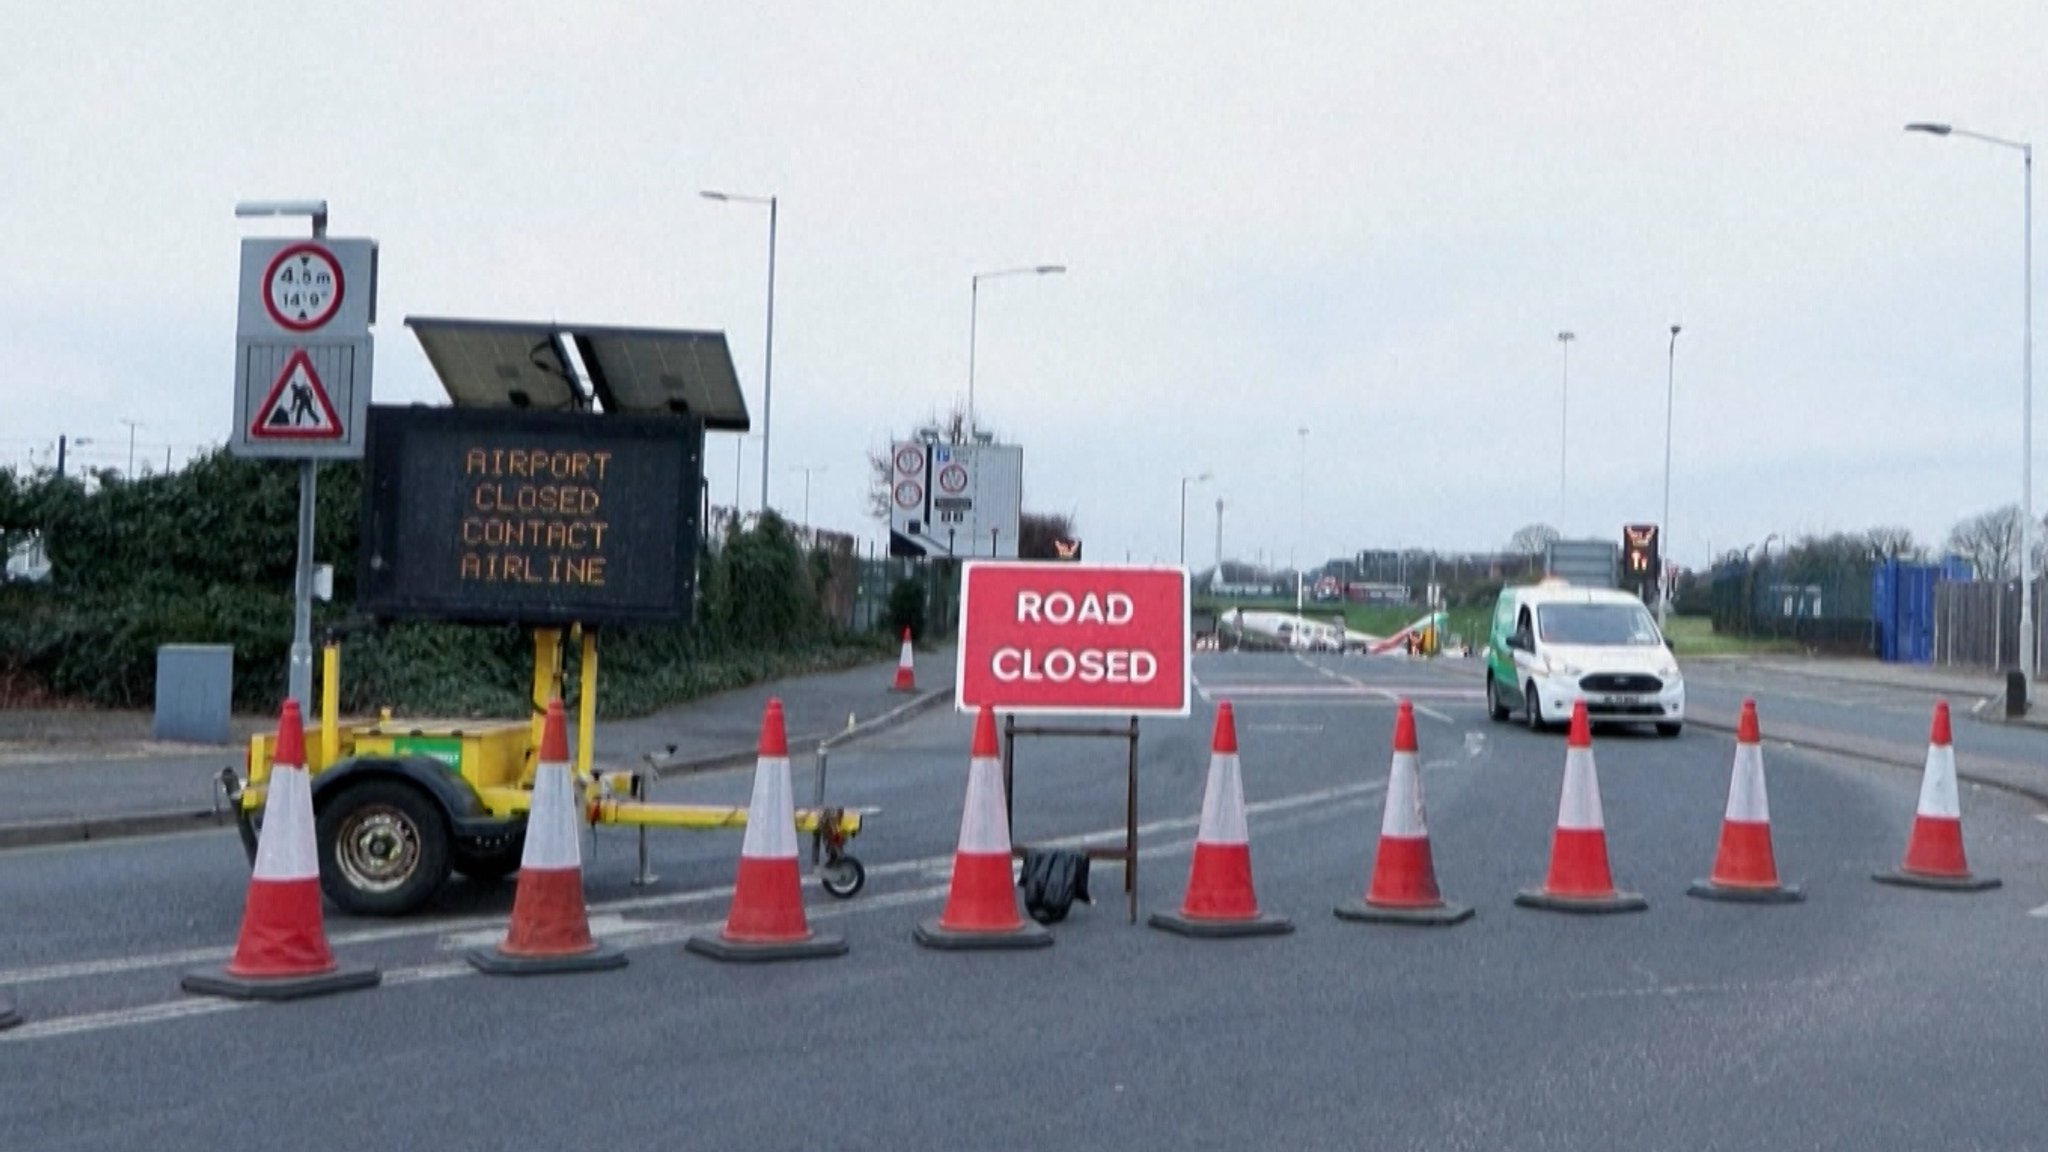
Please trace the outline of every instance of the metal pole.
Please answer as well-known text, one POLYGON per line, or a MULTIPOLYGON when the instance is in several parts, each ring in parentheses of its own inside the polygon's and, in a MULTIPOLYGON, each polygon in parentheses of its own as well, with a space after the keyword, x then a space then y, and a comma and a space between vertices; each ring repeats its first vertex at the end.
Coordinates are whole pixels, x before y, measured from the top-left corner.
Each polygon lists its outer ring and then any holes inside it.
POLYGON ((975 389, 976 339, 978 324, 978 291, 979 275, 971 276, 970 343, 970 371, 967 404, 966 440, 973 443, 975 424, 975 389))
POLYGON ((1302 567, 1299 550, 1304 529, 1305 510, 1306 445, 1309 429, 1301 426, 1298 430, 1301 449, 1299 457, 1296 540, 1294 565, 1296 578, 1296 591, 1295 604, 1297 616, 1303 611, 1303 588, 1302 567))
MULTIPOLYGON (((302 716, 312 714, 312 649, 310 635, 314 540, 316 527, 317 461, 308 459, 300 463, 298 531, 294 586, 294 632, 289 654, 288 693, 298 705, 302 716)), ((315 239, 325 236, 327 220, 323 211, 313 217, 312 234, 315 239)))
POLYGON ((2023 360, 2023 518, 2021 538, 2021 643, 2020 660, 2029 703, 2032 695, 2032 681, 2036 671, 2035 633, 2032 624, 2032 570, 2031 541, 2034 525, 2031 486, 2032 395, 2031 379, 2032 317, 2031 196, 2032 152, 2030 144, 2022 146, 2024 169, 2024 254, 2025 266, 2023 360))
POLYGON ((1186 564, 1186 501, 1188 478, 1182 476, 1180 484, 1179 556, 1179 562, 1183 568, 1186 564))
POLYGON ((763 444, 761 467, 761 507, 764 512, 769 508, 770 436, 772 425, 772 364, 778 206, 778 197, 770 195, 769 199, 770 219, 766 352, 764 358, 764 385, 762 434, 763 444))
POLYGON ((1568 415, 1569 343, 1575 339, 1575 334, 1568 330, 1559 332, 1557 337, 1563 353, 1562 360, 1560 426, 1560 479, 1558 517, 1558 532, 1563 536, 1566 511, 1566 470, 1568 435, 1568 415))
POLYGON ((1667 416, 1663 511, 1658 531, 1662 542, 1659 559, 1659 570, 1656 574, 1659 587, 1658 622, 1660 630, 1667 625, 1670 600, 1669 591, 1670 581, 1666 574, 1670 566, 1665 557, 1671 546, 1670 521, 1670 486, 1672 451, 1672 420, 1675 374, 1675 343, 1682 327, 1675 324, 1670 326, 1670 341, 1667 372, 1667 416))

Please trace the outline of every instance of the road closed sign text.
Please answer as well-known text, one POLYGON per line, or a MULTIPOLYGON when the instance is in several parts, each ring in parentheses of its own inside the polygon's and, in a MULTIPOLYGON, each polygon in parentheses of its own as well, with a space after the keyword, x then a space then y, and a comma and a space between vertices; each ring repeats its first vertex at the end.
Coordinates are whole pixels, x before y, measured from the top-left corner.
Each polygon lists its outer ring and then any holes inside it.
POLYGON ((970 562, 964 568, 957 704, 964 711, 986 705, 1008 712, 1186 715, 1190 709, 1188 585, 1184 569, 1172 568, 993 562, 970 562))

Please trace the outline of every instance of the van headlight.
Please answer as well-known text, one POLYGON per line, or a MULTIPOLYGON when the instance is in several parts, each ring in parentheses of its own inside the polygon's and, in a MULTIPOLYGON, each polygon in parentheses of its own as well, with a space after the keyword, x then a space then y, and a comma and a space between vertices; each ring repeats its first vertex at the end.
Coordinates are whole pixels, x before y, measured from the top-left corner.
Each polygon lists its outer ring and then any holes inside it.
POLYGON ((1668 683, 1677 682, 1682 679, 1679 668, 1675 660, 1668 660, 1658 666, 1656 670, 1659 677, 1668 683))
POLYGON ((1546 655, 1543 660, 1543 664, 1546 674, 1552 676, 1575 677, 1581 674, 1581 669, 1571 663, 1546 655))

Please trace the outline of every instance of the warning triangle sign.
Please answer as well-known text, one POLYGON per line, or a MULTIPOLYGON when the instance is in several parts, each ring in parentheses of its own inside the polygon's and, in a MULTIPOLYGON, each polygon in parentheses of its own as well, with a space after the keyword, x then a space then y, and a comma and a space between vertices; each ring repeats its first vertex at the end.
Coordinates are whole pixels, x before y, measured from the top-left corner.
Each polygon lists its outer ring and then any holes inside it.
POLYGON ((315 370, 305 349, 295 349, 257 411, 248 431, 251 439, 339 440, 343 438, 343 429, 328 396, 326 388, 315 370))

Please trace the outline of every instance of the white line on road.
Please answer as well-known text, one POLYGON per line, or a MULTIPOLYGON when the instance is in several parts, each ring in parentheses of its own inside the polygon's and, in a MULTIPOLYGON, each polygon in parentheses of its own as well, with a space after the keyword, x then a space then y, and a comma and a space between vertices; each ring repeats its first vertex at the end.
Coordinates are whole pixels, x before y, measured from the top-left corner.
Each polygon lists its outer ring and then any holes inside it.
MULTIPOLYGON (((0 971, 0 986, 14 986, 172 967, 189 967, 225 961, 233 952, 231 946, 157 953, 0 971)), ((0 1043, 185 1018, 245 1005, 235 1000, 183 999, 160 1004, 30 1023, 0 1035, 0 1043)), ((593 932, 601 927, 650 942, 702 929, 705 924, 660 925, 643 932, 619 913, 682 906, 730 898, 732 886, 603 902, 591 905, 593 932)), ((505 916, 458 918, 332 935, 329 942, 337 951, 356 945, 412 938, 437 937, 488 944, 503 937, 505 916)), ((1341 812, 1352 802, 1384 791, 1385 781, 1370 781, 1298 793, 1247 804, 1247 815, 1271 815, 1321 807, 1320 815, 1341 812)), ((893 893, 846 905, 824 905, 807 911, 810 918, 828 918, 889 907, 946 893, 942 884, 902 893, 893 893)), ((950 871, 952 854, 881 864, 867 870, 871 880, 903 875, 925 878, 950 871)), ((438 965, 387 972, 385 984, 400 984, 467 974, 467 965, 438 965)), ((1196 828, 1199 817, 1156 820, 1139 826, 1140 838, 1196 828)), ((1070 847, 1103 841, 1124 831, 1116 828, 1039 842, 1043 847, 1070 847)), ((1187 849, 1189 843, 1147 845, 1140 853, 1147 856, 1187 849)))

